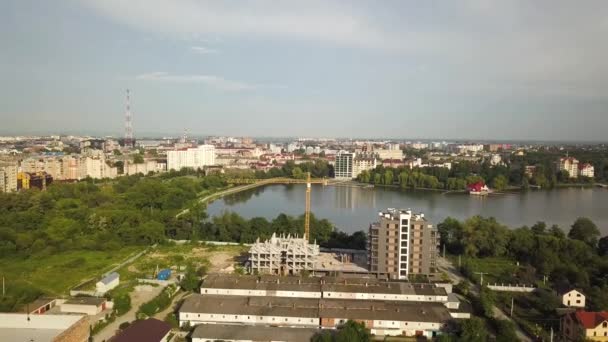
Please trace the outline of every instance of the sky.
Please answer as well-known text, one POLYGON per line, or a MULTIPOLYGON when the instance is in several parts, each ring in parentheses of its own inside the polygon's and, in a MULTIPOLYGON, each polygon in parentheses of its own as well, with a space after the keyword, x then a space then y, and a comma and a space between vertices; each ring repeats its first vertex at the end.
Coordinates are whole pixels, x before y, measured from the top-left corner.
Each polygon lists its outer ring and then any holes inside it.
POLYGON ((346 137, 427 138, 460 139, 607 141, 608 121, 608 1, 537 0, 385 1, 330 0, 276 1, 265 0, 233 1, 157 0, 0 0, 0 134, 51 133, 124 134, 125 92, 130 89, 135 136, 179 134, 187 128, 190 135, 346 137))

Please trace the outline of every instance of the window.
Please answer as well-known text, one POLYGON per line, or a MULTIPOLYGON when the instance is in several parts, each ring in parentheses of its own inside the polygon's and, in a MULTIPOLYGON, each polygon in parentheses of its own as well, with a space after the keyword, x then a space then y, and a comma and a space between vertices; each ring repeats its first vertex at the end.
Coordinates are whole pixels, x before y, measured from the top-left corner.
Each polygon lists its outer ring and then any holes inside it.
POLYGON ((288 318, 285 318, 285 322, 289 321, 288 320, 288 318))
POLYGON ((275 321, 275 318, 273 316, 272 321, 275 321))
POLYGON ((208 290, 206 288, 204 292, 207 294, 208 292, 208 290))
POLYGON ((200 314, 198 314, 199 319, 200 318, 200 314))
POLYGON ((608 322, 603 322, 602 327, 607 328, 608 326, 608 322))
POLYGON ((236 319, 239 317, 236 315, 233 317, 236 319))

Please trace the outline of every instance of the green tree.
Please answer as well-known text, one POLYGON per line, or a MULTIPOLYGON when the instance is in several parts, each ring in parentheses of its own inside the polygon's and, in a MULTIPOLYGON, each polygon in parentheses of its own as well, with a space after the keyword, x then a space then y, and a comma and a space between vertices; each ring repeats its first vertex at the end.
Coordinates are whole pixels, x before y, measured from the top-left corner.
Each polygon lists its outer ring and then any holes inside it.
POLYGON ((607 235, 599 239, 598 246, 598 254, 601 256, 608 256, 608 235, 607 235))
POLYGON ((360 323, 350 320, 348 320, 343 326, 339 328, 338 332, 335 336, 335 342, 367 342, 371 341, 371 337, 370 330, 366 328, 364 324, 360 323))
POLYGON ((493 188, 494 188, 499 191, 501 191, 505 189, 508 185, 508 179, 504 176, 503 175, 499 175, 493 179, 493 184, 492 182, 493 188))
POLYGON ((294 169, 293 167, 292 174, 293 178, 300 179, 304 179, 306 178, 306 174, 303 172, 301 168, 297 167, 295 167, 294 169))
POLYGON ((191 291, 193 292, 197 290, 200 284, 200 280, 198 276, 197 271, 192 265, 188 265, 186 269, 186 271, 184 277, 180 283, 180 286, 187 291, 191 291))
POLYGON ((473 317, 473 318, 466 320, 462 323, 460 336, 460 341, 475 342, 485 342, 488 338, 488 334, 483 320, 479 318, 473 317))
POLYGON ((568 233, 568 237, 572 239, 579 240, 584 242, 590 246, 593 247, 597 246, 598 238, 601 235, 596 225, 588 218, 578 218, 574 223, 571 228, 570 232, 568 233))
POLYGON ((143 155, 138 153, 133 155, 133 163, 137 164, 141 164, 144 163, 144 159, 143 155))

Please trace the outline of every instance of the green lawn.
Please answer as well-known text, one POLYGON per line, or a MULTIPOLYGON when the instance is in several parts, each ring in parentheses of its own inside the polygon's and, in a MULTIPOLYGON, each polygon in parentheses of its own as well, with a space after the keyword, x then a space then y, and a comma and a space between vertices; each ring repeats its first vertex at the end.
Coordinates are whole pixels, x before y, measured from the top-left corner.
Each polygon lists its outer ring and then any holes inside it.
POLYGON ((33 256, 27 259, 19 258, 6 258, 0 259, 0 275, 5 277, 7 297, 17 297, 12 301, 6 299, 7 303, 14 302, 13 306, 22 303, 35 293, 51 296, 68 295, 70 289, 81 282, 94 277, 99 277, 129 256, 141 250, 143 247, 130 247, 110 252, 98 251, 71 251, 45 256, 33 256), (23 295, 24 290, 29 295, 23 295))
MULTIPOLYGON (((461 261, 463 265, 468 264, 473 274, 475 280, 478 284, 481 276, 475 272, 483 272, 484 283, 510 283, 508 282, 517 283, 515 275, 520 267, 518 266, 516 261, 507 258, 495 257, 478 258, 462 257, 461 261)), ((448 256, 454 265, 458 266, 458 256, 448 256)))

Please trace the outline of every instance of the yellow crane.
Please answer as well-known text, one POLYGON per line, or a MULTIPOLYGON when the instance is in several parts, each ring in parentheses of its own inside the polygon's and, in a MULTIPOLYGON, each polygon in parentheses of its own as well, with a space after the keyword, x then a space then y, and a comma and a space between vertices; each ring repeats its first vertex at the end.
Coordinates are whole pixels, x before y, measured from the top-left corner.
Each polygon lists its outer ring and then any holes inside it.
POLYGON ((310 172, 307 173, 306 192, 305 217, 304 227, 305 233, 305 237, 306 241, 309 241, 310 237, 310 220, 311 202, 310 204, 311 198, 310 200, 311 192, 311 177, 310 172))

